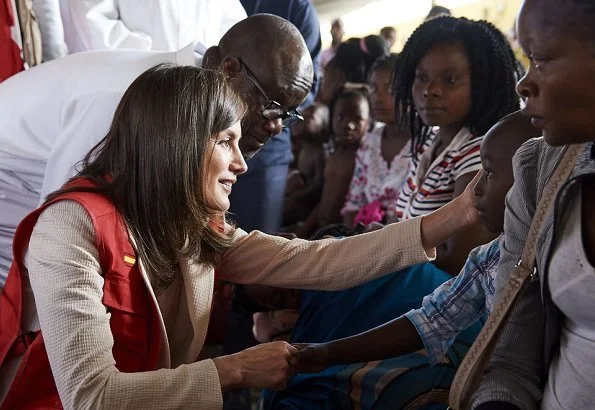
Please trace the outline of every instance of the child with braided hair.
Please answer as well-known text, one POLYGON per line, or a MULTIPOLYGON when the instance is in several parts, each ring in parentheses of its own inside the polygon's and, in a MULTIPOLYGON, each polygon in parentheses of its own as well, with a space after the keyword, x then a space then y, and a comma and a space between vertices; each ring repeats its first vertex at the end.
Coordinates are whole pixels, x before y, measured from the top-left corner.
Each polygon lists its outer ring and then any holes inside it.
MULTIPOLYGON (((515 85, 523 73, 522 67, 515 57, 505 36, 491 23, 451 17, 439 17, 422 24, 409 38, 401 55, 401 61, 393 76, 394 92, 399 120, 411 128, 413 159, 410 164, 409 173, 401 189, 393 221, 404 220, 425 214, 439 208, 458 196, 481 167, 479 151, 483 136, 500 118, 520 108, 520 101, 515 92, 515 85)), ((471 249, 494 238, 480 227, 474 227, 453 237, 440 248, 435 265, 450 274, 457 274, 471 249)))

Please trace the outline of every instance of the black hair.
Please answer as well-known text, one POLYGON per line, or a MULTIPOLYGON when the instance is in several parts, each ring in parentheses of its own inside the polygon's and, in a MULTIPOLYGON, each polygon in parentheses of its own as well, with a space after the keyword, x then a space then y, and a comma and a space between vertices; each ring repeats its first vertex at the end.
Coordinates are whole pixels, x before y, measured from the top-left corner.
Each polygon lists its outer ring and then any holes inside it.
MULTIPOLYGON (((591 0, 569 0, 570 6, 566 13, 569 20, 564 22, 564 28, 571 27, 577 27, 583 30, 586 35, 586 39, 591 40, 592 45, 595 45, 595 3, 591 0)), ((561 7, 563 10, 564 6, 561 7)))
POLYGON ((393 93, 395 97, 396 116, 401 124, 409 124, 413 138, 412 149, 414 153, 419 152, 432 133, 432 129, 419 118, 413 101, 412 90, 417 65, 432 47, 440 43, 449 42, 461 42, 469 58, 471 73, 471 107, 465 125, 473 135, 484 135, 501 117, 520 109, 520 100, 516 93, 516 84, 524 74, 524 69, 515 56, 507 40, 500 30, 487 21, 478 21, 444 16, 427 21, 418 27, 407 41, 401 54, 399 65, 393 73, 393 93))
POLYGON ((372 67, 370 71, 370 78, 368 79, 368 83, 371 83, 371 77, 374 72, 378 70, 386 70, 389 74, 389 86, 391 90, 393 88, 394 72, 398 65, 400 61, 400 55, 396 53, 392 53, 387 56, 379 59, 378 59, 372 67))
POLYGON ((380 31, 381 36, 385 35, 392 31, 396 33, 396 29, 394 27, 390 26, 384 26, 380 31))
POLYGON ((384 57, 378 59, 371 68, 370 73, 377 70, 381 69, 388 70, 392 73, 394 69, 397 65, 399 60, 399 54, 395 53, 392 53, 384 57))
POLYGON ((391 73, 391 78, 395 69, 398 65, 400 60, 400 55, 396 53, 392 53, 387 56, 381 58, 376 61, 370 70, 370 77, 374 71, 379 70, 385 70, 391 73))
POLYGON ((385 40, 379 36, 373 35, 362 38, 352 38, 344 42, 337 48, 335 56, 328 64, 332 67, 344 73, 346 82, 359 83, 365 83, 368 79, 370 70, 376 60, 389 54, 388 48, 385 40))
POLYGON ((442 6, 436 5, 431 8, 426 18, 427 19, 443 16, 449 16, 451 15, 451 11, 447 8, 442 6))

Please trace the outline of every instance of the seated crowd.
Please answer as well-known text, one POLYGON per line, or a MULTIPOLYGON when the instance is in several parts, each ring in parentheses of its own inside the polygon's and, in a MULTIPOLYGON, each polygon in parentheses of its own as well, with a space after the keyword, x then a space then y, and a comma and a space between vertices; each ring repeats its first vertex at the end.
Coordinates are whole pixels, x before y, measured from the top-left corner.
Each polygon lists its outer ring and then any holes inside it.
MULTIPOLYGON (((230 405, 230 394, 240 389, 258 389, 260 409, 589 409, 595 401, 595 305, 587 301, 595 289, 595 7, 589 0, 524 0, 515 23, 521 49, 530 61, 525 69, 505 35, 490 22, 450 16, 448 10, 437 6, 408 39, 399 54, 389 53, 397 34, 389 26, 382 35, 336 41, 326 53, 324 67, 317 69, 319 47, 304 40, 304 33, 284 18, 257 13, 236 23, 197 59, 195 47, 168 52, 108 50, 67 56, 11 77, 0 85, 0 240, 12 242, 11 251, 0 248, 0 258, 13 260, 7 272, 0 270, 0 408, 240 408, 230 405), (249 230, 247 207, 267 208, 261 196, 230 195, 260 155, 290 133, 294 162, 277 175, 285 188, 272 202, 282 202, 274 219, 279 222, 249 230), (515 286, 520 289, 505 316, 482 373, 462 398, 454 384, 515 286), (209 344, 255 338, 255 346, 209 355, 209 344), (527 265, 530 275, 520 284, 511 274, 527 265), (10 105, 10 96, 26 94, 28 105, 10 105), (34 174, 19 165, 28 161, 37 165, 34 174), (248 318, 248 332, 232 323, 248 318), (33 93, 30 84, 49 83, 33 93), (26 121, 43 111, 37 123, 26 121)), ((335 21, 332 36, 343 30, 335 21)))

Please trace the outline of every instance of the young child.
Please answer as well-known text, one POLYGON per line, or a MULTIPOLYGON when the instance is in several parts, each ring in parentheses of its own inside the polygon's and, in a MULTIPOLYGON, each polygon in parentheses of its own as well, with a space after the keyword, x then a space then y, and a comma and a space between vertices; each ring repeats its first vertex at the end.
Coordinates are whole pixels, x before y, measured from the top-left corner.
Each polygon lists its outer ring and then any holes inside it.
POLYGON ((325 160, 325 153, 323 145, 328 140, 329 132, 329 111, 326 105, 316 102, 303 112, 304 121, 292 128, 292 142, 299 147, 295 155, 297 159, 297 167, 288 176, 284 201, 283 226, 288 226, 305 219, 320 200, 323 184, 323 176, 325 160))
MULTIPOLYGON (((401 60, 393 78, 398 121, 407 121, 411 129, 413 157, 409 171, 400 191, 394 218, 390 222, 421 216, 441 207, 459 195, 481 167, 479 151, 483 136, 498 120, 520 108, 519 98, 514 88, 523 71, 503 34, 492 23, 449 17, 438 17, 423 24, 411 35, 401 54, 401 60)), ((432 263, 442 270, 454 275, 460 271, 472 249, 495 238, 479 226, 454 236, 438 248, 437 259, 432 263)))
POLYGON ((323 227, 329 224, 343 221, 340 212, 354 172, 356 154, 363 137, 370 128, 371 114, 368 97, 363 91, 355 90, 344 90, 336 98, 330 109, 332 132, 330 153, 325 163, 323 192, 318 210, 318 226, 323 227))
POLYGON ((328 156, 325 163, 324 172, 324 181, 321 200, 301 227, 299 237, 309 237, 316 229, 321 228, 333 223, 341 222, 342 218, 340 214, 354 171, 356 154, 362 138, 369 129, 371 118, 370 106, 367 94, 363 91, 355 89, 344 89, 337 96, 330 106, 331 138, 328 156))
MULTIPOLYGON (((425 348, 431 364, 438 364, 459 333, 490 313, 495 289, 493 283, 499 258, 499 237, 491 242, 472 251, 459 275, 448 281, 424 298, 422 306, 386 324, 358 335, 322 344, 300 345, 299 361, 303 372, 317 372, 330 365, 374 361, 410 353, 425 348)), ((502 233, 504 220, 504 203, 506 194, 513 184, 512 157, 521 144, 530 138, 540 136, 538 130, 531 126, 530 120, 519 113, 514 113, 504 118, 488 131, 481 145, 481 161, 483 169, 474 189, 476 204, 483 226, 492 233, 502 233)))
POLYGON ((394 216, 401 187, 407 175, 411 158, 410 131, 405 124, 398 124, 395 112, 394 98, 391 88, 391 74, 398 65, 398 55, 393 54, 388 57, 378 60, 372 69, 370 80, 372 89, 371 96, 371 105, 374 119, 378 121, 372 130, 365 136, 357 154, 354 174, 341 212, 344 218, 343 222, 351 228, 360 223, 367 226, 374 222, 384 222, 394 216))

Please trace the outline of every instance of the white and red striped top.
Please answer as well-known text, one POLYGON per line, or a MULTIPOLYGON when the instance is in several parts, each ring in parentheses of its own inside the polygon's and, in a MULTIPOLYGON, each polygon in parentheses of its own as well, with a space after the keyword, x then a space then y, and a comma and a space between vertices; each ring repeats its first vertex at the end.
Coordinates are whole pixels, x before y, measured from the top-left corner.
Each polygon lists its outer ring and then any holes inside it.
POLYGON ((438 209, 453 199, 455 182, 460 176, 481 170, 480 146, 484 136, 475 137, 467 128, 462 128, 456 135, 448 146, 431 162, 432 154, 436 146, 436 133, 429 139, 424 146, 423 152, 411 161, 408 175, 402 187, 397 203, 395 216, 400 220, 406 220, 411 218, 428 214, 438 209))

